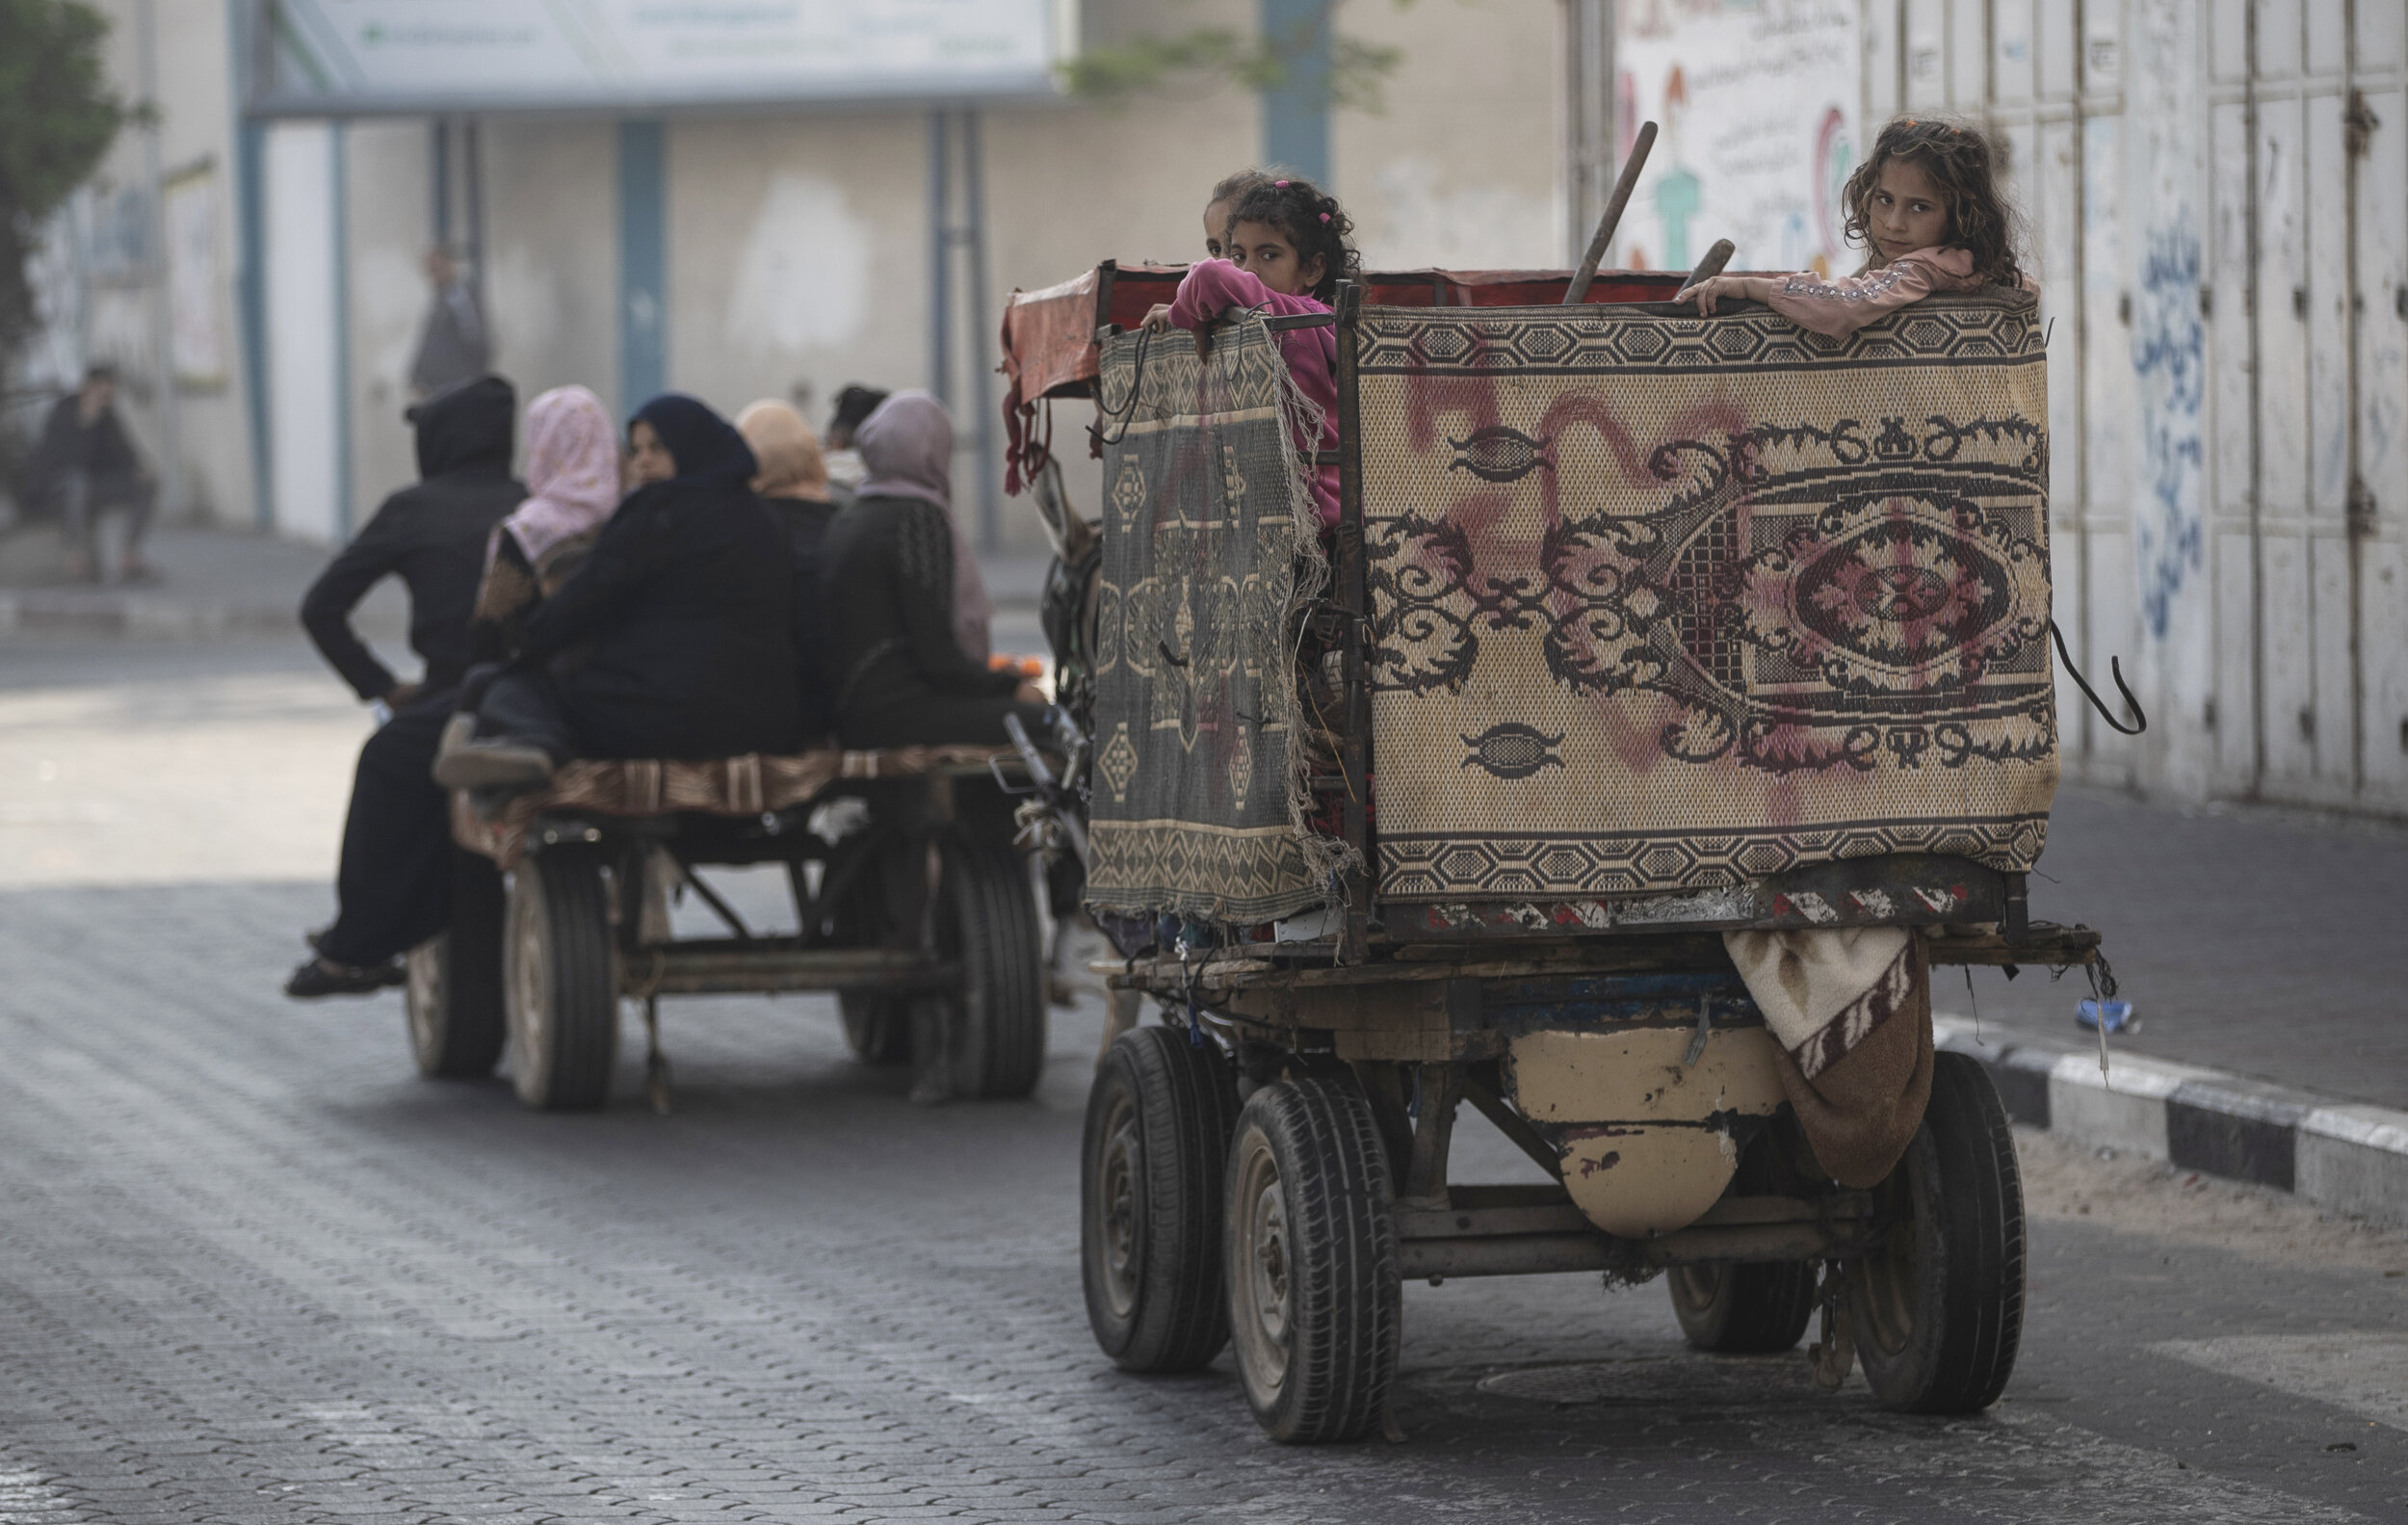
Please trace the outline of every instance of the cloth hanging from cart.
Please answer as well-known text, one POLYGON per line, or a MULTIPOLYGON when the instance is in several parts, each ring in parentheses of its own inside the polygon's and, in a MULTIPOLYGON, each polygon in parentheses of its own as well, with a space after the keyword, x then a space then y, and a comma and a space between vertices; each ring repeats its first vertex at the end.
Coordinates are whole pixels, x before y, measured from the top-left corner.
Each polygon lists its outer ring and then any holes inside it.
POLYGON ((1885 1179, 1915 1135, 1929 1099, 1933 1064, 1928 955, 1920 933, 1900 927, 1868 927, 1827 930, 1730 932, 1724 944, 1775 1040, 1775 1067, 1818 1162, 1845 1187, 1867 1189, 1885 1179))
POLYGON ((1930 298, 1835 341, 1756 306, 1710 319, 1651 304, 1500 308, 1365 308, 1359 349, 1364 500, 1376 625, 1373 702, 1382 899, 1437 902, 1656 893, 1720 887, 1819 861, 1905 852, 1961 855, 2004 871, 2028 870, 2040 852, 2059 767, 2049 652, 2047 395, 2043 332, 2028 293, 1930 298))
POLYGON ((1295 614, 1327 580, 1307 477, 1292 446, 1303 404, 1270 332, 1256 319, 1218 331, 1208 355, 1199 357, 1187 333, 1124 335, 1104 344, 1098 398, 1107 503, 1098 607, 1088 902, 1104 911, 1143 916, 1167 911, 1221 924, 1253 925, 1322 904, 1341 845, 1306 831, 1294 644, 1295 614))

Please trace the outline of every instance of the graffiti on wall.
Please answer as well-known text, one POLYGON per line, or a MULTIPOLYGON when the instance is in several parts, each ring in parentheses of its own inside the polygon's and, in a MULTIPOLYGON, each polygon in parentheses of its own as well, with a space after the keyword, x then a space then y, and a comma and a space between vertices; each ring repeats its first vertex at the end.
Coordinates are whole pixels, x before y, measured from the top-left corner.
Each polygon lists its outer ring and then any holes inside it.
POLYGON ((1619 0, 1616 37, 1618 153, 1627 154, 1640 121, 1657 120, 1661 134, 1615 242, 1614 264, 1632 268, 1688 270, 1716 238, 1730 238, 1738 248, 1732 268, 1852 271, 1858 257, 1845 249, 1841 188, 1855 161, 1860 66, 1858 6, 1845 0, 1619 0))
POLYGON ((2173 600, 2204 562, 2201 506, 2203 475, 2202 411, 2205 393, 2205 329, 2199 314, 2202 249, 2195 219, 2185 206, 2170 223, 2148 230, 2133 312, 2132 348, 2140 437, 2143 502, 2134 519, 2136 559, 2142 610, 2151 637, 2163 640, 2170 624, 2173 600))

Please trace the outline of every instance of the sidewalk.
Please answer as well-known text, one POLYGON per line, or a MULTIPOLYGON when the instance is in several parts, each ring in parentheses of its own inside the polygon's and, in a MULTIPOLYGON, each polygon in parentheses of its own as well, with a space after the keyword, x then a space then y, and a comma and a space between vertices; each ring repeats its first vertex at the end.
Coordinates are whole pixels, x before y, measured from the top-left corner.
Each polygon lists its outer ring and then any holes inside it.
MULTIPOLYGON (((176 640, 220 636, 300 635, 298 610, 302 594, 331 557, 331 551, 262 536, 187 527, 162 527, 151 534, 144 550, 161 579, 142 586, 70 584, 60 581, 62 563, 54 537, 43 527, 0 538, 0 634, 123 637, 176 640)), ((364 636, 400 641, 406 634, 407 601, 397 585, 388 583, 366 600, 354 620, 364 636)))

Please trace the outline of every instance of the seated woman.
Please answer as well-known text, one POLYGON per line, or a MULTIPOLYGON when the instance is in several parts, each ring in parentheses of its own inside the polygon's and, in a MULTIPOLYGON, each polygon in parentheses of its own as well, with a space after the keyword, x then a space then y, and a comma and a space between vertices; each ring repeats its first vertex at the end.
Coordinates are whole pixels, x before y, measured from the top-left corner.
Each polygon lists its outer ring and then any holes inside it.
POLYGON ((985 666, 985 611, 957 596, 960 553, 949 503, 953 432, 943 407, 926 391, 904 391, 894 395, 864 422, 855 437, 868 474, 855 500, 837 513, 823 543, 823 593, 839 736, 847 748, 1005 743, 1004 717, 1016 714, 1037 735, 1047 705, 1035 685, 985 666))
POLYGON ((827 466, 819 437, 797 408, 774 399, 753 402, 738 415, 737 426, 760 464, 750 486, 787 530, 795 573, 792 623, 797 658, 801 736, 806 743, 819 741, 832 730, 820 594, 821 549, 827 526, 838 511, 830 495, 827 466))
POLYGON ((783 529, 748 489, 758 462, 728 422, 694 398, 667 393, 646 404, 629 424, 633 473, 641 484, 604 526, 587 562, 521 625, 519 657, 487 690, 477 710, 476 737, 438 757, 434 776, 451 788, 521 788, 538 785, 569 758, 707 758, 792 750, 798 739, 791 607, 791 555, 783 529))
POLYGON ((487 550, 486 565, 468 622, 471 664, 500 664, 517 654, 523 619, 546 597, 557 592, 583 562, 622 495, 619 453, 609 412, 591 390, 573 384, 545 391, 529 406, 526 418, 528 498, 498 526, 487 550))

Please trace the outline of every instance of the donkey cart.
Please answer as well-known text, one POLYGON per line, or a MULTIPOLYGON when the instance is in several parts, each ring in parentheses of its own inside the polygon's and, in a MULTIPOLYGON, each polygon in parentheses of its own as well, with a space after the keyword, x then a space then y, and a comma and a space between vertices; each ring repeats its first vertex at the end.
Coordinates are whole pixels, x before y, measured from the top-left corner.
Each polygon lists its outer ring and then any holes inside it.
MULTIPOLYGON (((1083 1157, 1083 1284, 1098 1345, 1130 1371, 1192 1370, 1231 1344, 1248 1405, 1276 1439, 1348 1440, 1383 1423, 1397 1369, 1403 1279, 1582 1271, 1630 1282, 1663 1273, 1688 1341, 1718 1352, 1789 1350, 1819 1311, 1817 1375, 1835 1387, 1858 1362, 1880 1401, 1912 1412, 1967 1413, 1997 1399, 2016 1360, 2024 1280, 2021 1192, 2004 1111, 1979 1066, 1930 1047, 1934 966, 2094 964, 2097 933, 2030 923, 2025 894, 2057 779, 2049 615, 2045 355, 2028 296, 1937 299, 1834 341, 1746 304, 1708 320, 1663 302, 1678 278, 1610 274, 1565 306, 1563 274, 1423 272, 1341 287, 1334 318, 1238 319, 1210 340, 1119 332, 1133 286, 1176 273, 1106 270, 1028 299, 1006 341, 1024 402, 1092 389, 1104 460, 1099 565, 1060 658, 1064 690, 1086 703, 1087 898, 1124 956, 1103 964, 1120 1020, 1090 1092, 1083 1157), (1313 512, 1281 329, 1335 323, 1340 517, 1325 534, 1313 512), (1545 1185, 1455 1185, 1448 1177, 1452 1126, 1466 1101, 1547 1172, 1545 1185)), ((1035 444, 1018 461, 1059 497, 1035 444)))
POLYGON ((1004 763, 987 749, 917 748, 693 762, 579 762, 563 768, 550 788, 482 815, 463 794, 453 807, 459 875, 451 930, 410 954, 407 1008, 413 1055, 430 1077, 489 1074, 508 1044, 519 1098, 537 1110, 589 1110, 605 1103, 616 1059, 620 1000, 643 1003, 652 1105, 667 1109, 669 1072, 659 1046, 657 1002, 664 995, 834 991, 851 1049, 868 1065, 916 1064, 915 1096, 1019 1097, 1034 1088, 1046 1046, 1046 998, 1037 914, 1002 782, 1004 763), (798 931, 783 935, 756 930, 695 872, 703 865, 781 864, 791 889, 798 931), (670 929, 669 898, 689 888, 723 925, 724 935, 678 938, 670 929))

